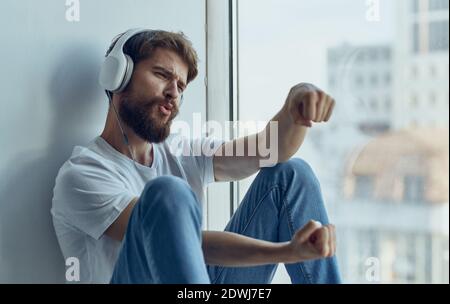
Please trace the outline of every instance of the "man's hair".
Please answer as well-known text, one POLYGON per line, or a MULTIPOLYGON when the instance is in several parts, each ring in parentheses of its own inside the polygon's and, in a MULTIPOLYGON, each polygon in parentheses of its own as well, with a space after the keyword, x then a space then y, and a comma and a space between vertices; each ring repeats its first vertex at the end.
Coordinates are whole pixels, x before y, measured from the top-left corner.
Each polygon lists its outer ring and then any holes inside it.
MULTIPOLYGON (((130 56, 135 66, 141 61, 150 58, 155 50, 155 49, 160 48, 173 51, 178 54, 187 65, 188 67, 187 83, 188 83, 195 79, 198 73, 198 57, 196 52, 192 45, 192 42, 181 32, 176 33, 160 30, 150 30, 138 34, 130 38, 125 44, 123 48, 124 53, 130 56)), ((118 40, 124 33, 122 33, 114 38, 106 54, 106 57, 111 52, 118 40)))

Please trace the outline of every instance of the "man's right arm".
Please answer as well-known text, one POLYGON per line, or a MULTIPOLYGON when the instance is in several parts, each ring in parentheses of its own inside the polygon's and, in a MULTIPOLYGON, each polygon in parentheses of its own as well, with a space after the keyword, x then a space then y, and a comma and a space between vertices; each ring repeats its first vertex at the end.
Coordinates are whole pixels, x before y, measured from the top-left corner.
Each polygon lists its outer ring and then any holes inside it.
POLYGON ((112 238, 118 241, 122 241, 124 237, 130 216, 133 209, 136 203, 139 198, 135 197, 127 206, 121 213, 117 219, 106 229, 105 233, 107 236, 112 238))
POLYGON ((287 242, 278 243, 261 240, 230 232, 222 231, 205 231, 202 236, 203 240, 202 247, 206 263, 210 265, 217 265, 231 267, 245 267, 281 263, 295 263, 310 260, 325 258, 333 256, 336 250, 336 244, 335 229, 334 225, 321 225, 314 221, 310 221, 300 229, 297 230, 291 240, 287 242))
MULTIPOLYGON (((311 220, 303 227, 297 231, 289 242, 279 243, 268 242, 233 233, 222 231, 203 231, 202 248, 206 263, 212 265, 232 266, 236 267, 261 265, 279 263, 293 263, 308 260, 330 257, 334 255, 336 250, 336 241, 334 225, 328 225, 322 226, 311 220)), ((110 237, 118 241, 122 241, 125 234, 131 213, 139 198, 135 197, 122 212, 116 220, 106 229, 105 234, 110 237)))

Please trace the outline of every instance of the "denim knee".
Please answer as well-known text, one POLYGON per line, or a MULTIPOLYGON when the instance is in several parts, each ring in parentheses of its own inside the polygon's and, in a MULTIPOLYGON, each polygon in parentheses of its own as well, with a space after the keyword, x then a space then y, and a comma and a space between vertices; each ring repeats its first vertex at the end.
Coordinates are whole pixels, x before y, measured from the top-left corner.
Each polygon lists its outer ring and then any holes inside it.
POLYGON ((178 177, 172 176, 161 176, 148 181, 142 193, 139 203, 141 208, 144 213, 150 209, 154 210, 157 209, 168 216, 173 215, 178 212, 183 213, 185 212, 186 208, 193 208, 195 212, 201 212, 200 203, 188 183, 184 180, 178 177))
POLYGON ((280 163, 273 167, 269 167, 261 169, 261 172, 269 177, 275 178, 281 174, 287 174, 288 179, 291 181, 295 180, 305 185, 310 185, 317 186, 319 183, 317 178, 311 167, 305 160, 298 158, 293 158, 285 162, 280 163))

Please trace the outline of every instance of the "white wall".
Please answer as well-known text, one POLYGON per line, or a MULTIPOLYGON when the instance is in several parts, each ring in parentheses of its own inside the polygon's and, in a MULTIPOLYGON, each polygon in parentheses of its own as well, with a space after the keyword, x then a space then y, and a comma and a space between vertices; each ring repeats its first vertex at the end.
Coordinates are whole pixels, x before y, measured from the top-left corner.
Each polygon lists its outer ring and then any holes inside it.
POLYGON ((80 0, 80 22, 70 22, 66 20, 66 1, 44 0, 2 0, 0 4, 0 68, 0 101, 0 283, 27 282, 63 282, 65 266, 53 230, 49 211, 51 202, 54 179, 60 166, 69 156, 74 145, 86 143, 101 132, 106 117, 107 105, 106 98, 97 83, 98 70, 105 52, 113 37, 131 27, 145 27, 177 31, 181 30, 191 38, 201 60, 199 77, 187 91, 180 117, 188 122, 192 121, 192 112, 201 112, 203 116, 206 110, 204 78, 205 72, 205 0, 132 0, 80 0))

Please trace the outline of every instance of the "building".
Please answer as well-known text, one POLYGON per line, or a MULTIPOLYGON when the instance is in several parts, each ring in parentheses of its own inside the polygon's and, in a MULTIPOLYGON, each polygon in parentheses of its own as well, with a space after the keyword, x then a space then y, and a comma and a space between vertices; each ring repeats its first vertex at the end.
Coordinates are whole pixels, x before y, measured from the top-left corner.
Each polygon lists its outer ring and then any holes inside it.
POLYGON ((396 38, 391 46, 365 46, 357 47, 346 44, 328 51, 329 91, 340 100, 345 100, 347 104, 340 104, 338 123, 346 122, 348 131, 353 128, 362 132, 360 136, 354 133, 334 138, 352 138, 353 152, 327 147, 322 150, 347 154, 347 163, 336 168, 335 180, 342 180, 335 194, 341 200, 330 205, 333 220, 338 226, 339 251, 338 256, 345 281, 359 283, 381 282, 386 283, 449 283, 449 188, 448 184, 449 62, 448 56, 449 32, 449 0, 397 0, 396 5, 396 38), (373 267, 379 270, 379 277, 372 274, 373 267), (385 74, 385 82, 380 81, 385 74))
POLYGON ((336 224, 339 228, 338 235, 340 252, 338 258, 347 282, 362 283, 378 282, 389 283, 438 283, 449 282, 449 173, 449 133, 448 129, 411 129, 387 133, 375 139, 353 153, 346 163, 346 172, 343 185, 343 200, 335 210, 336 224), (375 264, 379 277, 374 280, 370 271, 375 264))
POLYGON ((449 0, 397 0, 397 35, 394 45, 395 101, 393 122, 395 129, 412 126, 428 126, 443 127, 448 126, 449 120, 449 27, 449 0))
POLYGON ((338 105, 343 108, 341 115, 341 119, 350 120, 349 123, 355 125, 364 133, 370 135, 376 135, 391 129, 392 121, 393 83, 392 68, 393 70, 392 51, 390 47, 381 45, 365 46, 352 46, 348 44, 345 44, 328 50, 327 66, 328 68, 328 91, 339 100, 345 100, 345 104, 338 105))

